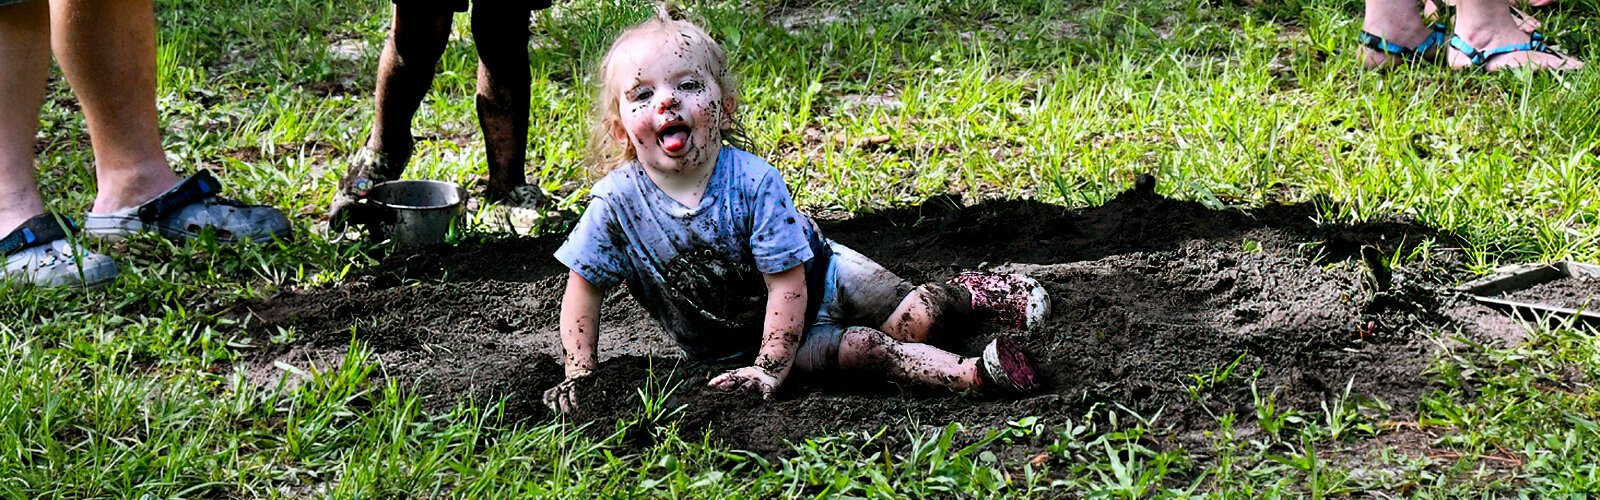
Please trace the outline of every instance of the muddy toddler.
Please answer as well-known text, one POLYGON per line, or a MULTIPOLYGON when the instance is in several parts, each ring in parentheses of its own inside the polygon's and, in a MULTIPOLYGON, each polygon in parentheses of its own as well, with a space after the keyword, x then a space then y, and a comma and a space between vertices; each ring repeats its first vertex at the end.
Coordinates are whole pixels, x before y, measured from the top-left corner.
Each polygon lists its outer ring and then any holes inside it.
POLYGON ((709 384, 718 390, 752 390, 769 397, 794 372, 856 371, 929 386, 1020 393, 1037 388, 1032 365, 1016 344, 1001 336, 987 345, 979 357, 966 358, 925 343, 970 331, 966 319, 982 319, 1018 328, 1032 327, 1048 314, 1049 298, 1038 282, 1020 275, 962 273, 947 283, 913 286, 866 257, 824 237, 814 222, 798 212, 782 178, 773 166, 735 145, 744 142, 734 117, 740 102, 724 49, 697 25, 673 18, 663 7, 656 17, 621 33, 600 65, 591 150, 595 174, 605 176, 592 187, 590 204, 556 257, 570 269, 561 309, 560 330, 567 379, 544 394, 546 404, 563 413, 576 405, 575 381, 596 369, 600 306, 605 289, 621 285, 669 332, 688 355, 700 361, 750 363, 714 377, 709 384))

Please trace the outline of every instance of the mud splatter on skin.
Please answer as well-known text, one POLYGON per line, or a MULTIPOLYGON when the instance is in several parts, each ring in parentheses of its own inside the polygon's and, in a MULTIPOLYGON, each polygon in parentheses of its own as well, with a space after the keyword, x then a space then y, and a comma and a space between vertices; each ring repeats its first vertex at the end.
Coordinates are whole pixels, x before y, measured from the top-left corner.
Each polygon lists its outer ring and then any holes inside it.
MULTIPOLYGON (((971 307, 971 297, 969 292, 963 288, 943 283, 930 283, 919 286, 914 292, 915 300, 920 301, 928 312, 927 342, 932 343, 956 342, 964 339, 954 338, 957 331, 973 331, 977 325, 971 307)), ((902 321, 915 321, 913 315, 908 311, 902 315, 902 321)))
POLYGON ((856 370, 886 374, 896 359, 890 351, 883 346, 886 342, 892 340, 885 334, 874 329, 865 327, 847 327, 841 341, 841 366, 848 370, 856 370), (856 363, 843 363, 847 356, 846 351, 852 353, 859 358, 856 363))
MULTIPOLYGON (((794 360, 792 353, 798 348, 802 341, 805 326, 800 318, 790 316, 784 319, 782 311, 773 311, 771 321, 796 325, 793 327, 784 329, 778 332, 778 340, 784 354, 777 356, 769 356, 765 354, 758 356, 754 365, 775 376, 784 373, 792 368, 794 360)), ((806 298, 803 293, 789 291, 783 293, 780 297, 783 302, 803 302, 798 306, 803 312, 806 298)), ((769 297, 771 291, 769 286, 769 297)))
POLYGON ((572 325, 563 325, 563 337, 560 342, 564 370, 569 378, 574 374, 581 374, 592 372, 598 364, 598 354, 596 350, 598 339, 594 335, 598 330, 592 332, 583 325, 588 325, 598 328, 598 318, 585 314, 576 319, 572 325), (574 349, 567 348, 568 336, 575 345, 574 349))
POLYGON ((935 387, 957 388, 967 385, 960 375, 946 373, 931 364, 934 360, 913 358, 901 347, 905 344, 878 330, 866 327, 849 327, 845 331, 840 354, 840 365, 848 371, 867 374, 868 378, 856 380, 883 380, 906 384, 910 388, 928 389, 930 383, 935 387), (846 357, 855 357, 854 363, 846 363, 846 357))

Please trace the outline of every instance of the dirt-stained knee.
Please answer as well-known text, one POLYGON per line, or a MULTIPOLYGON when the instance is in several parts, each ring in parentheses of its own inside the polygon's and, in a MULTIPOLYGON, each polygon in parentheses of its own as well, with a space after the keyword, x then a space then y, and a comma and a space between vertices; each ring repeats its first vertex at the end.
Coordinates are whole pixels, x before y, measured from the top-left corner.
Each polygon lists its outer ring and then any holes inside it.
POLYGON ((929 314, 928 331, 928 342, 937 342, 948 340, 949 332, 968 328, 973 325, 970 292, 959 286, 943 283, 929 283, 918 286, 913 292, 922 303, 929 314))
POLYGON ((842 335, 839 352, 839 366, 844 369, 857 370, 886 371, 891 363, 892 351, 888 348, 896 341, 884 333, 876 329, 865 327, 848 327, 842 335))

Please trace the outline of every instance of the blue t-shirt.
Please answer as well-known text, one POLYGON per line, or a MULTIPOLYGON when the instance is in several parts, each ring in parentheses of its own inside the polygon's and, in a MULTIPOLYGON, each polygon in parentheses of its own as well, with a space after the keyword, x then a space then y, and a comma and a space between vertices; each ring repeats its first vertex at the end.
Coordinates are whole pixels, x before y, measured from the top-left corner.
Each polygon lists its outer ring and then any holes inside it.
MULTIPOLYGON (((691 209, 674 200, 655 185, 637 161, 610 172, 592 188, 590 205, 554 257, 601 290, 624 283, 633 297, 667 330, 690 356, 703 360, 722 360, 752 353, 759 347, 766 302, 765 273, 778 273, 805 264, 809 290, 818 290, 829 251, 814 223, 799 213, 777 169, 758 157, 733 147, 722 148, 699 206, 691 209)), ((822 294, 812 292, 808 309, 813 315, 822 294)))

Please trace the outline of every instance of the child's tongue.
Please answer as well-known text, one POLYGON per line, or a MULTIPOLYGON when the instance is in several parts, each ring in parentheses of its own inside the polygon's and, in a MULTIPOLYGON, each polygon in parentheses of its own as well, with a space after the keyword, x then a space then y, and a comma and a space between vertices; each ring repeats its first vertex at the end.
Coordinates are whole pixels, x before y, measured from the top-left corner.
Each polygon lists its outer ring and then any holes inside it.
POLYGON ((683 150, 687 143, 689 138, 688 131, 684 128, 680 127, 676 127, 661 136, 661 142, 662 148, 668 152, 675 153, 683 150))

